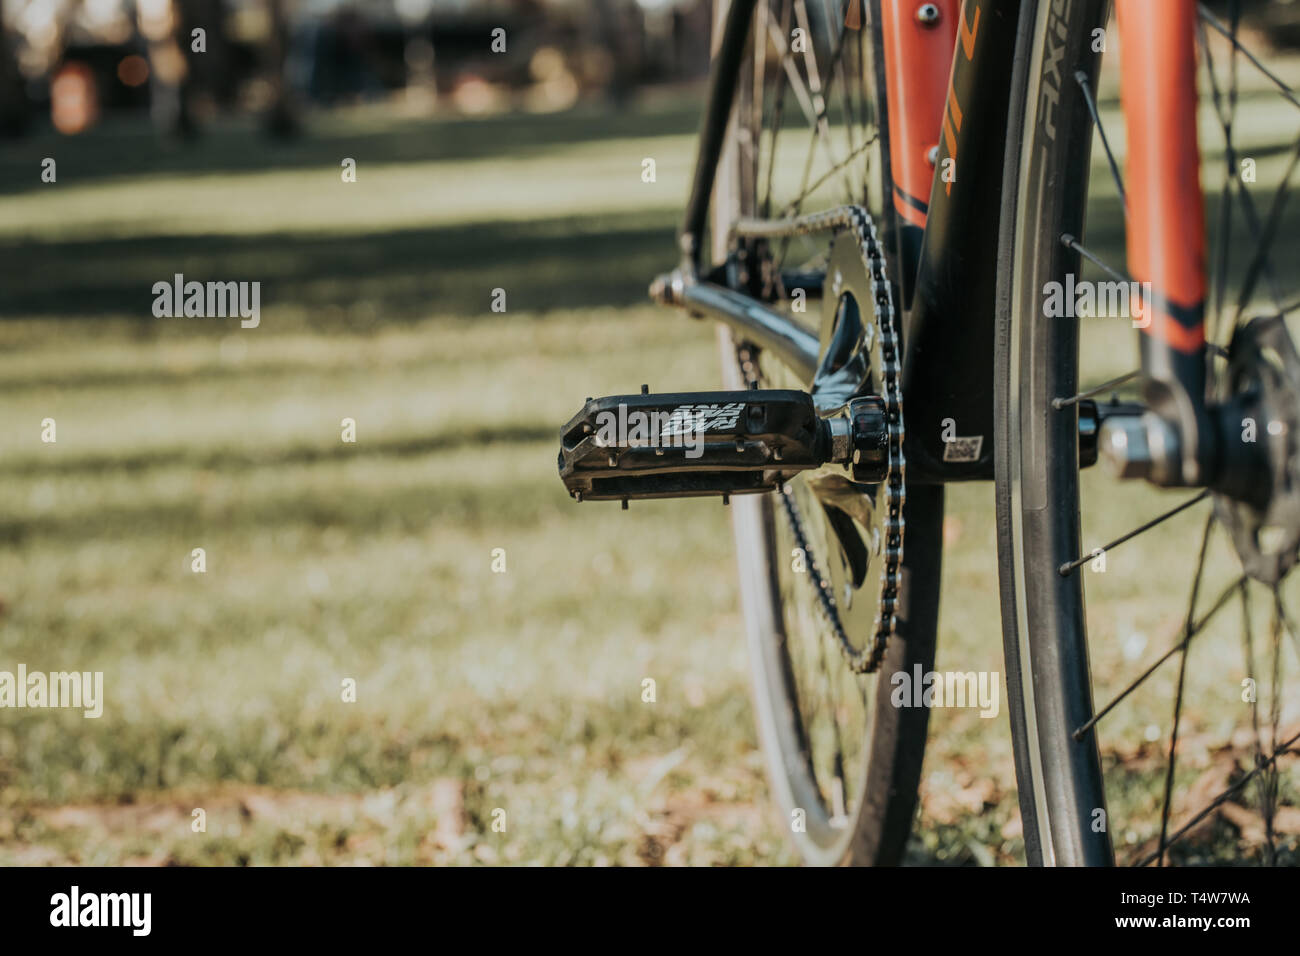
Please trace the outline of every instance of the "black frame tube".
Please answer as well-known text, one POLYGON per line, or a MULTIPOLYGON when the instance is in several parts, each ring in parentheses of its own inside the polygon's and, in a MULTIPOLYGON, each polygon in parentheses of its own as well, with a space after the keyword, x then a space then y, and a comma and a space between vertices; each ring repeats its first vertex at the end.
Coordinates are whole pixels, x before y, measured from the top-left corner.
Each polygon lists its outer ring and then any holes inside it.
MULTIPOLYGON (((969 53, 959 42, 954 57, 946 111, 955 100, 963 113, 960 123, 951 119, 955 150, 951 152, 935 118, 939 149, 911 304, 903 329, 904 358, 903 387, 907 432, 908 483, 922 483, 994 479, 995 416, 993 404, 997 304, 998 246, 1012 71, 1021 12, 1020 0, 980 0, 980 26, 969 53), (944 422, 952 420, 958 436, 983 436, 978 455, 971 461, 948 461, 944 422), (950 158, 955 181, 948 184, 939 173, 950 158)), ((970 16, 967 3, 959 15, 970 16)))
POLYGON ((700 238, 704 232, 718 164, 725 141, 741 65, 757 0, 730 0, 719 47, 711 68, 707 104, 699 134, 699 145, 691 188, 680 236, 680 245, 687 264, 694 274, 699 268, 700 238))

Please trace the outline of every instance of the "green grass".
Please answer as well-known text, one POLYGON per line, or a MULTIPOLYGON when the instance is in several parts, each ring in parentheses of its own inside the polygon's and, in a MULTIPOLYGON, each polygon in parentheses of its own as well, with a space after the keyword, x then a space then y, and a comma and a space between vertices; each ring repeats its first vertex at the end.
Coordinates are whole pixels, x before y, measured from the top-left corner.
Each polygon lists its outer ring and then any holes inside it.
MULTIPOLYGON (((77 140, 38 138, 0 149, 0 254, 6 259, 0 313, 0 668, 103 670, 107 701, 98 721, 56 711, 0 711, 0 863, 794 863, 771 807, 753 727, 727 513, 715 500, 575 506, 555 476, 556 429, 590 394, 716 387, 712 328, 643 305, 647 278, 673 262, 673 231, 693 153, 694 110, 670 103, 633 112, 415 123, 380 111, 330 114, 288 147, 263 142, 242 124, 215 127, 195 150, 158 149, 134 126, 109 124, 77 140), (150 285, 179 270, 191 278, 263 280, 261 328, 241 331, 234 320, 152 319, 150 285), (59 183, 42 187, 36 175, 42 155, 59 157, 59 183), (358 159, 358 184, 339 182, 341 157, 358 159), (508 313, 489 312, 491 289, 507 289, 508 313), (640 182, 643 157, 657 158, 658 183, 640 182), (340 441, 341 419, 356 419, 358 443, 340 441), (57 444, 40 442, 42 419, 57 420, 57 444), (208 571, 190 572, 191 549, 202 547, 208 571), (206 810, 207 832, 191 829, 194 808, 206 810), (491 571, 496 548, 505 549, 507 573, 491 571), (342 700, 343 680, 356 680, 356 702, 342 700), (646 678, 656 681, 656 702, 641 700, 646 678)), ((1005 697, 998 719, 936 709, 910 861, 1008 864, 1022 855, 1005 697)), ((951 488, 938 669, 1002 671, 991 486, 951 488)), ((1157 651, 1185 598, 1188 524, 1168 563, 1143 545, 1114 553, 1104 581, 1157 651)), ((1097 539, 1156 508, 1149 497, 1109 498, 1097 539)), ((1159 773, 1136 769, 1115 797, 1120 814, 1150 801, 1159 773)), ((1098 622, 1096 660, 1110 682, 1119 625, 1098 622)), ((1197 691, 1231 699, 1240 675, 1214 670, 1197 691)), ((1166 703, 1159 696, 1119 726, 1140 731, 1166 703)), ((1149 754, 1113 746, 1107 757, 1136 767, 1149 754)), ((1231 859, 1236 844, 1230 832, 1209 851, 1231 859)), ((1241 660, 1227 636, 1212 654, 1241 660)))

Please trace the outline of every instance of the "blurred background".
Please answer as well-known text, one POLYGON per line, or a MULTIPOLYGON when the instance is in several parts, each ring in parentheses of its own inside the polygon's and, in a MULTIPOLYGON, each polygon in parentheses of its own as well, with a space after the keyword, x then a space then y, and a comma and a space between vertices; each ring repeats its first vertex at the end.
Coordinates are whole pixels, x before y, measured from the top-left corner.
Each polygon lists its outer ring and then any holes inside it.
MULTIPOLYGON (((592 394, 718 387, 713 330, 647 304, 647 280, 673 264, 708 62, 710 0, 357 0, 0 0, 0 669, 104 671, 104 715, 9 709, 0 714, 0 863, 491 863, 794 863, 769 803, 753 729, 727 513, 717 501, 642 502, 628 510, 570 502, 554 471, 558 427, 592 394), (261 282, 261 325, 244 330, 234 318, 154 318, 152 285, 179 273, 188 279, 261 282), (41 441, 44 419, 57 422, 57 442, 41 441), (205 549, 206 572, 192 571, 193 549, 205 549), (343 419, 355 421, 356 442, 341 441, 343 419)), ((1023 852, 1004 699, 999 719, 936 710, 910 862, 1016 863, 1023 852)), ((938 669, 1001 671, 991 485, 951 489, 938 669)), ((1252 36, 1293 76, 1300 4, 1250 4, 1252 36)), ((1104 121, 1120 127, 1113 73, 1101 94, 1104 121)), ((1177 622, 1182 583, 1167 605, 1147 604, 1177 622)))

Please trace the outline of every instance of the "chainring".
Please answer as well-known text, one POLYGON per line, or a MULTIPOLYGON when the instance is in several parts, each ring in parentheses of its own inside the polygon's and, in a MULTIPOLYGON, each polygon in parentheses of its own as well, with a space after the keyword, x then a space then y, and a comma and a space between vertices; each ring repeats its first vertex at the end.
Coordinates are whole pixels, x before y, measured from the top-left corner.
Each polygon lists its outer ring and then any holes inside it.
MULTIPOLYGON (((861 674, 876 672, 895 629, 904 538, 905 466, 899 330, 882 249, 869 213, 860 206, 848 206, 790 220, 740 220, 734 228, 735 235, 766 238, 834 231, 824 287, 819 364, 812 388, 813 400, 822 418, 843 414, 850 400, 869 393, 884 399, 888 432, 888 471, 883 479, 871 485, 854 481, 844 468, 832 465, 797 480, 806 481, 822 514, 806 515, 789 485, 780 492, 781 505, 793 537, 806 556, 809 585, 851 671, 861 674), (834 542, 821 553, 814 552, 809 523, 821 521, 826 532, 818 541, 834 542)), ((751 385, 758 380, 752 363, 742 363, 742 370, 751 385)))

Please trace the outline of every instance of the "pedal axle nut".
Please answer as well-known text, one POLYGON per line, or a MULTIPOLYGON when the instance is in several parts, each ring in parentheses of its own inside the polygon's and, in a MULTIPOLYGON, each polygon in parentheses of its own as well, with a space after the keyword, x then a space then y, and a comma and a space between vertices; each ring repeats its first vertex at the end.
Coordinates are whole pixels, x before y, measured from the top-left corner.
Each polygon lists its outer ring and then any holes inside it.
POLYGON ((883 398, 875 395, 853 400, 849 405, 850 433, 852 449, 852 472, 854 480, 869 483, 879 482, 887 476, 889 468, 889 427, 887 411, 883 398))

